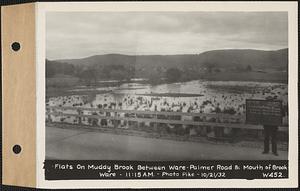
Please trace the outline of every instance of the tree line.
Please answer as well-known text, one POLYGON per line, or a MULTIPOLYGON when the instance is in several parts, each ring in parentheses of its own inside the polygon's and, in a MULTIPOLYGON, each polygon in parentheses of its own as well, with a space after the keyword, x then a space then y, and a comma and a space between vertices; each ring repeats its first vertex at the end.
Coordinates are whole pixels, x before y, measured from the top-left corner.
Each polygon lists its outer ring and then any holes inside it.
MULTIPOLYGON (((66 75, 79 78, 83 82, 90 84, 96 83, 100 80, 110 80, 125 81, 129 81, 133 78, 140 77, 147 78, 149 82, 153 84, 157 83, 161 83, 162 81, 169 82, 176 82, 194 80, 201 78, 201 73, 194 68, 188 66, 181 68, 173 67, 167 68, 157 67, 145 72, 145 76, 140 76, 140 71, 136 69, 134 64, 128 64, 124 65, 116 64, 98 65, 86 67, 55 61, 46 60, 46 77, 50 78, 54 77, 59 74, 66 75)), ((217 73, 221 72, 221 69, 217 67, 215 63, 205 63, 204 66, 208 74, 217 73)), ((252 67, 249 65, 244 68, 237 66, 233 69, 240 72, 243 71, 252 71, 252 67)))

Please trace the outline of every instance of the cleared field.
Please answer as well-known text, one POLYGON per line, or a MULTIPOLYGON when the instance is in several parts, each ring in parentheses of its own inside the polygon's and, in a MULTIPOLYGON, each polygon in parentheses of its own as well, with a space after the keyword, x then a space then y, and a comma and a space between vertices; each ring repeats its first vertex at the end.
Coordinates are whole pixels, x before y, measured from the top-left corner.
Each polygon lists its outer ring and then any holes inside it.
POLYGON ((265 72, 256 72, 252 71, 254 72, 222 72, 214 74, 205 74, 202 78, 207 80, 216 81, 248 81, 265 82, 282 83, 286 83, 287 85, 288 80, 288 76, 286 72, 279 71, 265 72))
POLYGON ((279 151, 279 156, 275 156, 270 154, 266 155, 261 154, 261 150, 256 148, 238 147, 226 145, 192 142, 185 142, 170 140, 149 138, 125 135, 119 135, 85 130, 65 129, 53 127, 46 127, 46 158, 49 159, 82 160, 140 160, 144 161, 173 160, 287 160, 287 151, 279 151))
POLYGON ((66 87, 75 86, 79 81, 79 79, 75 77, 67 75, 57 75, 57 76, 50 78, 46 78, 46 83, 47 87, 66 87))

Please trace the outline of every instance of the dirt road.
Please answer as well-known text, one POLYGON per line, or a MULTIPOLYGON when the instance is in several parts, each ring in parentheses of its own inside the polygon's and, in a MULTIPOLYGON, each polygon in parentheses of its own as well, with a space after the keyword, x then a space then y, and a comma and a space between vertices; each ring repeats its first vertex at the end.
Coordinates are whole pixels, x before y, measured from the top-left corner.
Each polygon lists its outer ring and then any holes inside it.
POLYGON ((65 129, 53 127, 46 127, 46 158, 50 159, 89 160, 147 160, 145 161, 156 160, 286 160, 288 156, 287 151, 279 151, 279 156, 275 156, 271 154, 265 155, 261 154, 261 150, 256 148, 243 147, 226 145, 215 144, 194 142, 168 140, 164 139, 147 138, 143 137, 123 135, 119 135, 94 131, 89 131, 85 129, 81 129, 77 130, 73 129, 65 129))

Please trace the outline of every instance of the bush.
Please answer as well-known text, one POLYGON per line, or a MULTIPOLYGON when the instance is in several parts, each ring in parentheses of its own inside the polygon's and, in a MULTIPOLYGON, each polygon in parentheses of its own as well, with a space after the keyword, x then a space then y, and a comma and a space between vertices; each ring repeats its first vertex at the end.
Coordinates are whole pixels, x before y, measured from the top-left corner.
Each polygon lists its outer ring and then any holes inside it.
POLYGON ((182 71, 176 68, 170 68, 166 71, 165 76, 167 81, 170 82, 176 82, 180 80, 182 73, 182 71))

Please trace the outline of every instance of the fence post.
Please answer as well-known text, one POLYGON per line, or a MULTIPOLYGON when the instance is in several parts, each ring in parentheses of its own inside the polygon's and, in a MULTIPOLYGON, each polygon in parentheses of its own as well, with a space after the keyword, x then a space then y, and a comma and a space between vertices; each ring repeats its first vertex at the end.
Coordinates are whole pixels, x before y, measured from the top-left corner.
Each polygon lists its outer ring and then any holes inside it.
MULTIPOLYGON (((156 132, 158 132, 158 128, 157 119, 157 113, 155 113, 154 116, 155 121, 154 124, 154 128, 156 132)), ((160 135, 160 132, 159 133, 160 135)))
MULTIPOLYGON (((118 120, 114 119, 113 121, 114 125, 114 128, 117 128, 118 126, 118 120)), ((114 112, 114 116, 115 118, 118 117, 117 114, 117 112, 114 112)))
MULTIPOLYGON (((78 117, 78 124, 81 125, 82 125, 82 120, 81 116, 78 117)), ((79 109, 77 110, 78 114, 79 115, 82 115, 82 111, 83 110, 79 109)))
MULTIPOLYGON (((51 114, 48 114, 48 122, 52 122, 51 114)), ((47 109, 48 113, 51 113, 51 109, 47 108, 49 109, 47 109)))

